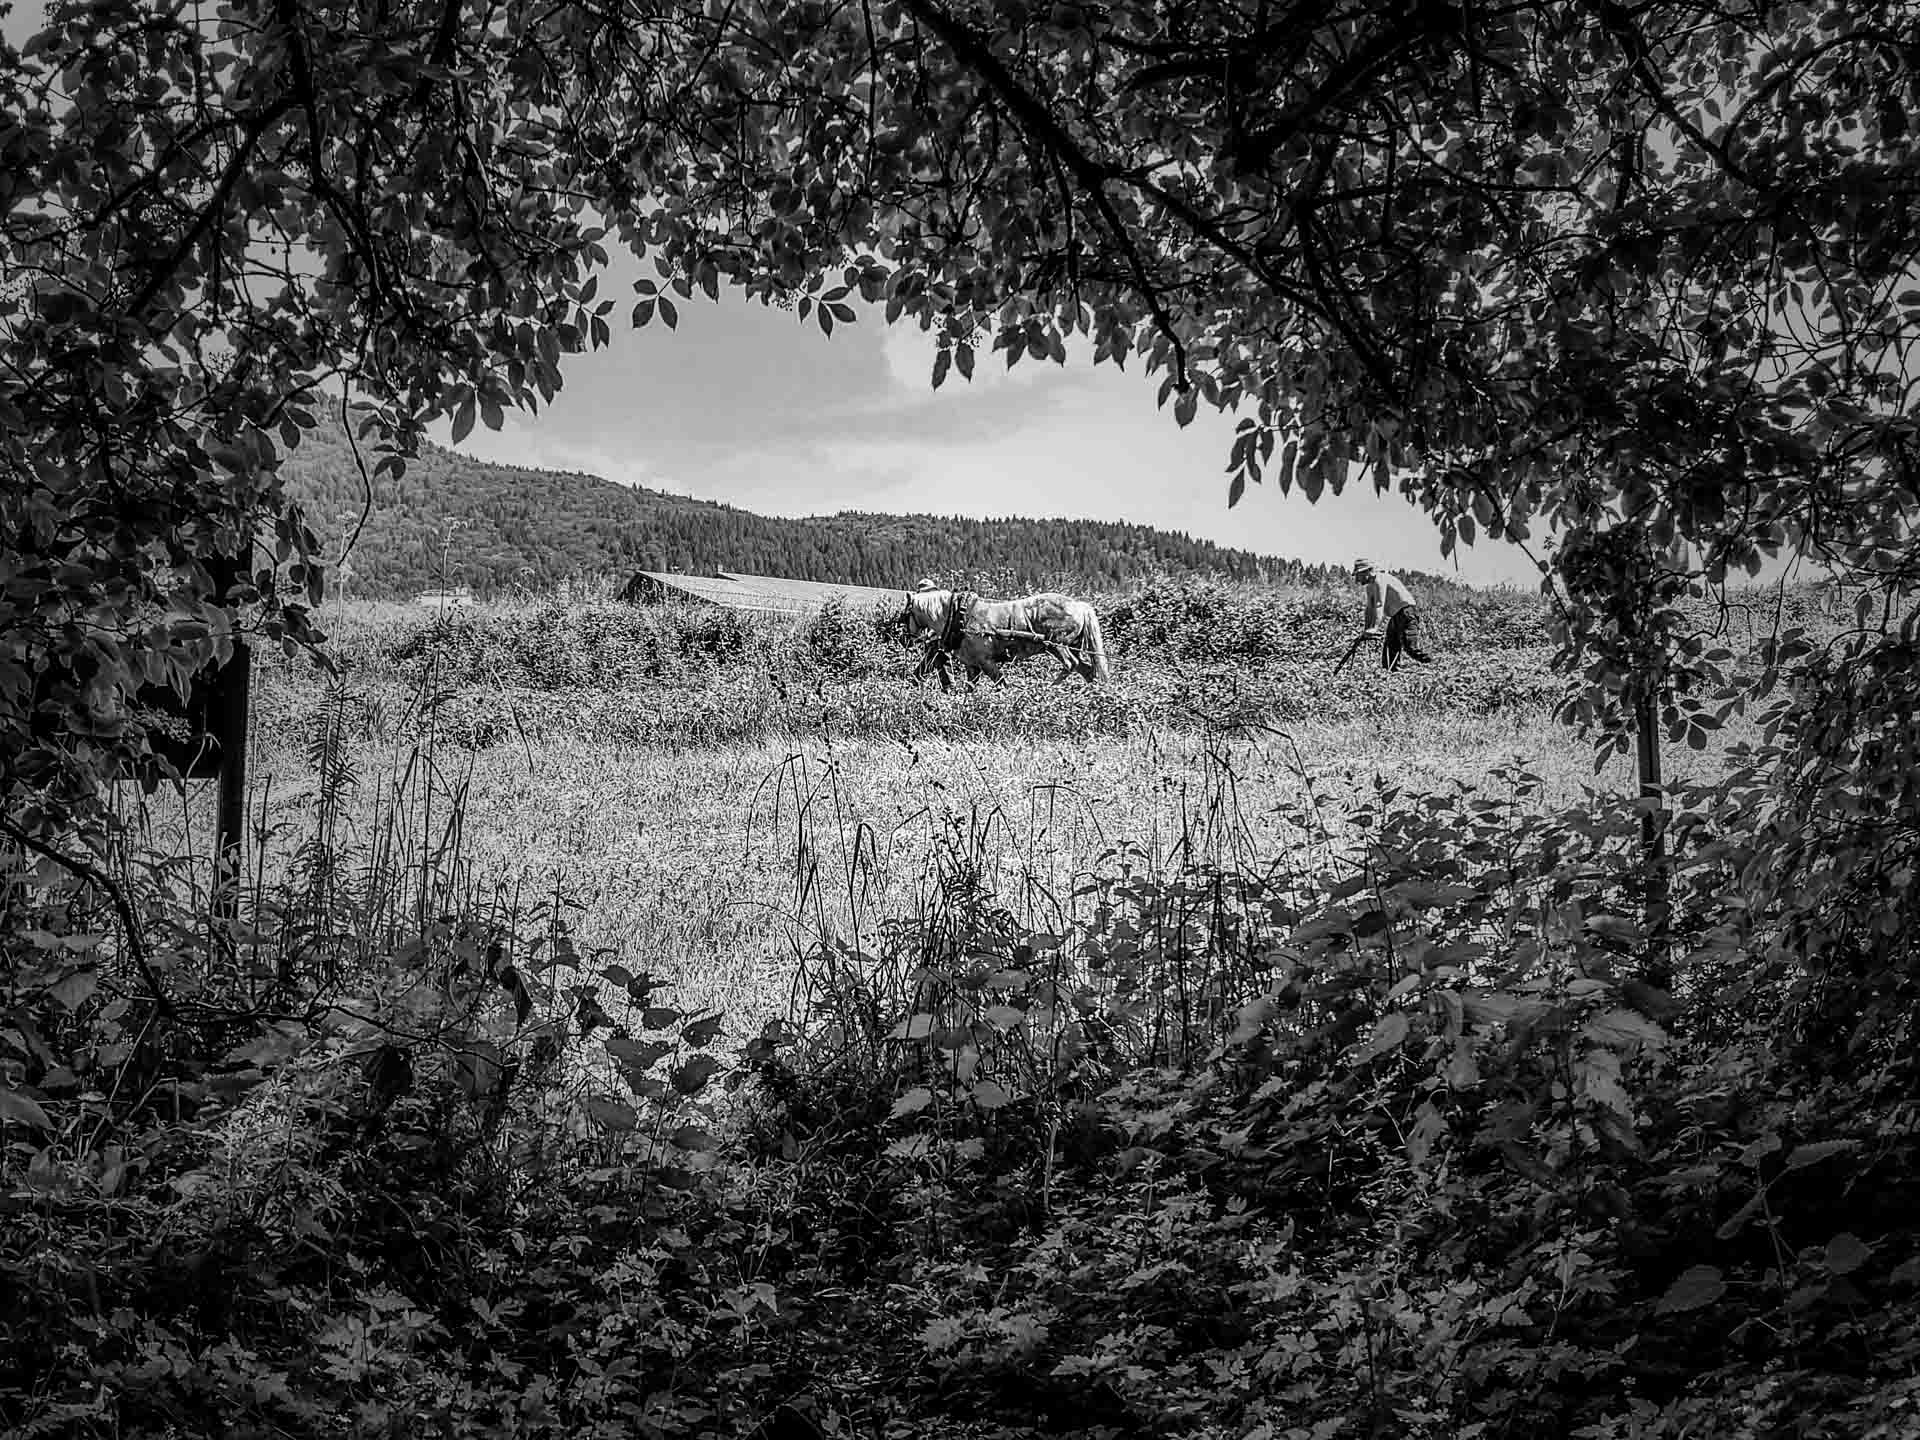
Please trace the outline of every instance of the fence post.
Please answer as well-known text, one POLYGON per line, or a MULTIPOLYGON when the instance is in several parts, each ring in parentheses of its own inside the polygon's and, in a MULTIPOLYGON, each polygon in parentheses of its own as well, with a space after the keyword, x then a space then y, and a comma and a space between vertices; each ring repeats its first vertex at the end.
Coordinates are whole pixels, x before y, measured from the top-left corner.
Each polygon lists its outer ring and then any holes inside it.
POLYGON ((243 835, 247 770, 247 738, 250 695, 250 653, 245 641, 236 641, 233 658, 224 669, 214 692, 209 716, 212 738, 220 753, 216 822, 217 850, 215 890, 215 914, 228 921, 236 918, 240 885, 244 872, 243 835))
MULTIPOLYGON (((244 873, 244 838, 248 717, 250 700, 250 651, 244 639, 236 637, 231 659, 212 675, 206 718, 208 737, 217 749, 216 845, 212 911, 214 919, 231 922, 237 919, 239 895, 244 873)), ((225 557, 212 564, 216 600, 228 606, 241 573, 241 559, 225 557)), ((250 540, 242 553, 250 553, 250 540)))
POLYGON ((1645 922, 1649 962, 1654 965, 1665 965, 1670 899, 1666 846, 1666 811, 1661 761, 1657 697, 1650 691, 1639 696, 1635 703, 1643 857, 1645 869, 1645 922))

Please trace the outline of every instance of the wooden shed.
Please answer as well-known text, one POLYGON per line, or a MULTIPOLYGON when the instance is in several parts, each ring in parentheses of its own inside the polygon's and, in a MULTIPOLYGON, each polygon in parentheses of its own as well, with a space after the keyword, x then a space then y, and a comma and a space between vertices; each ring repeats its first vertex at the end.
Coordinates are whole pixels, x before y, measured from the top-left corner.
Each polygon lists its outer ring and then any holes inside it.
POLYGON ((849 610, 863 611, 885 606, 896 611, 904 606, 905 589, 888 589, 727 572, 707 576, 665 572, 639 572, 621 592, 623 599, 640 603, 699 602, 750 613, 801 616, 819 612, 831 599, 840 599, 849 610))

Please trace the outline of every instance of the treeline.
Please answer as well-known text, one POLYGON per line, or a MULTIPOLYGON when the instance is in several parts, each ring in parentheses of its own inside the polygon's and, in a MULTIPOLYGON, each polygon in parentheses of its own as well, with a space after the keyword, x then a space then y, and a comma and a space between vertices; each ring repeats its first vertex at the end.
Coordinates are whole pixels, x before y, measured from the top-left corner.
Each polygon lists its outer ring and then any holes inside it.
POLYGON ((826 582, 895 587, 925 576, 1002 590, 1072 584, 1097 589, 1157 575, 1199 575, 1269 583, 1315 583, 1337 578, 1334 568, 1255 554, 1147 526, 1107 522, 847 513, 799 520, 770 518, 724 504, 613 484, 595 477, 488 463, 429 446, 400 477, 375 480, 369 508, 362 476, 343 435, 328 427, 311 433, 285 464, 290 487, 333 561, 358 526, 345 568, 346 593, 364 598, 404 598, 439 582, 470 585, 480 596, 549 592, 565 580, 624 579, 641 570, 705 573, 727 570, 826 582))

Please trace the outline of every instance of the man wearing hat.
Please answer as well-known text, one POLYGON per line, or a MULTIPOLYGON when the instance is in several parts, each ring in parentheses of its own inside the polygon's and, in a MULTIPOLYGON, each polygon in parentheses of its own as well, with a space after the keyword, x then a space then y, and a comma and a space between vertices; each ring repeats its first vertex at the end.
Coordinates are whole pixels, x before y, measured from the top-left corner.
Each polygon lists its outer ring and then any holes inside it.
POLYGON ((1353 563, 1353 577, 1364 589, 1366 605, 1363 640, 1381 638, 1380 624, 1384 615, 1385 625, 1382 663, 1388 669, 1396 668, 1402 652, 1422 663, 1428 663, 1431 659, 1422 646, 1420 617, 1412 593, 1399 578, 1387 571, 1377 570, 1369 560, 1362 558, 1353 563))

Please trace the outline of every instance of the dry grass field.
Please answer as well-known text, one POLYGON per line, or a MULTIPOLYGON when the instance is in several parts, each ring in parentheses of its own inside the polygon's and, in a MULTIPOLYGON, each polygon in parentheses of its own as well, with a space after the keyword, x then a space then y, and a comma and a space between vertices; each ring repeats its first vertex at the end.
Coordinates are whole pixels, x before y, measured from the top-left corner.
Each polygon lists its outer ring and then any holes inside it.
MULTIPOLYGON (((794 626, 707 612, 651 612, 604 605, 483 608, 437 617, 396 605, 361 605, 328 617, 343 674, 275 658, 258 686, 250 793, 251 885, 256 905, 332 905, 362 930, 386 916, 385 934, 360 937, 368 953, 437 914, 489 915, 514 934, 566 933, 582 954, 650 973, 687 1012, 723 1011, 736 1036, 808 1008, 808 956, 829 940, 867 952, 890 927, 919 924, 953 892, 957 874, 1026 929, 1060 934, 1085 921, 1099 882, 1127 868, 1165 880, 1195 868, 1242 875, 1339 864, 1375 790, 1506 793, 1514 770, 1538 777, 1524 803, 1546 809, 1632 788, 1631 769, 1617 761, 1595 774, 1585 743, 1548 713, 1556 688, 1520 597, 1440 611, 1440 663, 1386 674, 1363 661, 1331 674, 1341 597, 1263 597, 1218 586, 1199 597, 1208 635, 1271 635, 1285 625, 1221 624, 1223 604, 1292 606, 1295 640, 1266 640, 1277 654, 1196 653, 1191 637, 1122 620, 1113 685, 1056 687, 1031 663, 1004 689, 946 694, 910 681, 912 654, 850 616, 794 626)), ((137 818, 153 850, 205 857, 207 798, 159 796, 137 818)), ((1717 756, 1681 753, 1680 774, 1713 766, 1717 756)))
MULTIPOLYGON (((21 1208, 13 1265, 52 1297, 84 1273, 106 1299, 15 1332, 16 1371, 85 1365, 101 1434, 174 1434, 179 1416, 244 1416, 194 1433, 810 1435, 1275 1437, 1712 1434, 1733 1413, 1756 1435, 1824 1406, 1848 1422, 1804 1434, 1905 1436, 1912 1378, 1913 1179, 1905 999, 1875 970, 1851 989, 1779 956, 1795 922, 1833 913, 1819 894, 1748 914, 1759 829, 1779 793, 1727 763, 1741 722, 1667 751, 1670 777, 1730 783, 1677 798, 1669 865, 1646 865, 1629 761, 1594 767, 1589 742, 1551 717, 1560 693, 1535 600, 1459 594, 1434 604, 1434 666, 1334 668, 1352 621, 1350 597, 1183 583, 1107 597, 1113 683, 1056 687, 1030 665, 1005 688, 948 694, 911 683, 916 653, 878 617, 829 612, 801 623, 597 604, 329 613, 333 669, 267 656, 256 669, 247 882, 234 924, 208 904, 207 796, 127 792, 126 885, 149 915, 147 961, 207 1032, 201 1069, 142 1084, 151 1140, 38 1166, 33 1209, 21 1208), (99 1314, 133 1317, 126 1340, 101 1340, 99 1314)), ((115 997, 80 1074, 43 1073, 33 1105, 86 1118, 106 1101, 94 1074, 136 1067, 115 997)), ((107 983, 43 927, 50 1004, 107 983)))

